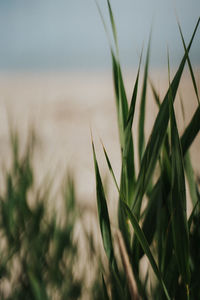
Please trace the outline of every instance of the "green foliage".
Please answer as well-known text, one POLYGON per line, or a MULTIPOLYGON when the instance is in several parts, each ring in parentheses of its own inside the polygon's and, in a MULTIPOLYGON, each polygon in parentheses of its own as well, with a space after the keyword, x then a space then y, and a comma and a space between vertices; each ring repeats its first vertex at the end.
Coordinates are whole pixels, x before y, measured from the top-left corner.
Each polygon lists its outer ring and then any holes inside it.
POLYGON ((63 211, 63 224, 59 225, 57 216, 52 210, 52 214, 47 214, 47 207, 49 200, 49 193, 46 187, 42 186, 43 190, 35 188, 34 183, 35 178, 33 166, 34 135, 30 135, 28 144, 23 155, 20 154, 18 135, 11 132, 12 158, 12 166, 6 173, 4 186, 6 191, 1 190, 0 199, 0 234, 1 238, 0 251, 0 299, 32 299, 36 300, 55 299, 76 299, 81 296, 83 285, 83 278, 75 276, 76 264, 78 253, 77 243, 74 239, 74 230, 77 218, 77 208, 75 200, 74 185, 72 178, 68 176, 64 184, 63 195, 63 200, 66 205, 66 210, 63 211))
MULTIPOLYGON (((112 265, 109 269, 109 280, 103 279, 105 299, 192 299, 199 299, 200 295, 197 281, 200 264, 199 257, 199 231, 200 211, 199 192, 189 156, 189 149, 200 129, 200 115, 199 96, 195 77, 189 56, 189 52, 200 21, 198 20, 189 44, 186 46, 180 26, 179 27, 185 53, 163 100, 159 96, 152 82, 151 87, 159 110, 148 141, 146 144, 144 134, 146 93, 148 80, 149 46, 148 46, 139 113, 139 136, 138 140, 139 158, 139 168, 137 177, 135 169, 135 145, 133 141, 132 130, 138 88, 139 70, 133 90, 133 96, 129 106, 126 94, 119 58, 116 28, 110 2, 107 0, 115 48, 115 52, 111 47, 114 87, 115 92, 121 153, 121 170, 120 186, 118 184, 108 155, 104 147, 104 152, 108 167, 119 194, 118 208, 118 225, 122 234, 131 268, 130 272, 134 273, 135 287, 131 287, 127 280, 127 268, 120 264, 120 259, 114 250, 116 239, 110 228, 110 221, 106 200, 95 153, 94 154, 99 219, 100 225, 106 220, 107 228, 109 228, 109 235, 110 250, 112 244, 112 258, 118 267, 117 271, 112 265), (198 102, 198 106, 191 120, 180 138, 174 108, 174 103, 186 62, 188 62, 192 82, 198 102), (187 206, 190 199, 186 199, 185 181, 187 176, 193 209, 191 215, 187 216, 187 206), (147 270, 142 268, 142 262, 145 257, 148 262, 147 270), (134 289, 138 296, 132 297, 130 293, 134 289), (102 206, 106 208, 106 214, 102 215, 102 206), (119 289, 117 296, 112 292, 119 289), (150 268, 154 271, 154 276, 151 275, 150 268)), ((105 231, 101 230, 103 242, 106 238, 105 231)), ((106 24, 103 20, 107 32, 106 24)))

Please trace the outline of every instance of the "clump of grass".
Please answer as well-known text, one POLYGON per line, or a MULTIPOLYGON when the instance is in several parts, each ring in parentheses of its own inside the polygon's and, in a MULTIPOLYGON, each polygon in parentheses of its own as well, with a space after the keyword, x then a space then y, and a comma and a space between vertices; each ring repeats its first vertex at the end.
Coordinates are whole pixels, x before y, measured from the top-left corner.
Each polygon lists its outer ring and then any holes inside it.
POLYGON ((200 299, 200 291, 198 284, 200 261, 199 249, 200 241, 199 223, 200 219, 200 195, 191 164, 189 154, 190 147, 200 130, 200 110, 198 89, 189 56, 189 52, 200 21, 198 20, 189 44, 186 46, 180 26, 180 31, 185 53, 172 81, 169 75, 169 87, 164 98, 161 102, 154 86, 151 82, 152 89, 159 111, 153 125, 150 137, 146 143, 144 132, 145 116, 146 90, 148 79, 149 52, 150 46, 148 46, 142 90, 139 117, 138 145, 139 161, 139 171, 137 175, 135 164, 136 158, 135 152, 136 148, 132 133, 132 126, 134 118, 135 106, 137 99, 141 60, 140 62, 130 104, 128 103, 119 59, 116 28, 110 2, 107 0, 114 43, 114 47, 110 44, 113 69, 113 74, 121 155, 121 175, 119 184, 114 174, 108 154, 104 148, 105 157, 111 174, 119 194, 118 205, 118 225, 121 236, 119 244, 123 267, 120 267, 119 259, 115 253, 114 247, 116 240, 110 224, 110 218, 107 206, 107 202, 100 174, 94 146, 92 141, 95 170, 98 213, 100 226, 104 249, 109 263, 109 280, 105 282, 105 274, 103 274, 104 299, 200 299), (179 135, 174 107, 174 103, 181 78, 186 62, 188 63, 193 85, 198 102, 196 111, 181 136, 179 135), (186 175, 187 177, 193 207, 191 215, 187 215, 187 202, 185 188, 186 175), (141 262, 145 256, 148 260, 149 266, 145 272, 145 276, 141 276, 141 262), (159 169, 159 175, 155 178, 155 170, 159 169), (154 278, 150 274, 150 268, 154 273, 154 278))
POLYGON ((62 225, 58 220, 57 214, 53 211, 49 215, 47 207, 49 203, 49 194, 48 187, 44 185, 42 189, 34 187, 35 179, 33 163, 34 135, 30 135, 25 152, 21 154, 18 135, 12 132, 11 137, 12 159, 11 167, 6 171, 4 184, 5 190, 0 192, 0 234, 1 238, 0 251, 0 299, 32 299, 36 300, 55 299, 76 299, 81 297, 84 286, 84 280, 83 275, 77 276, 77 262, 79 255, 77 242, 74 238, 74 231, 78 215, 73 179, 68 175, 64 183, 63 193, 62 194, 66 209, 61 213, 63 214, 62 225), (32 201, 30 206, 30 196, 32 201))

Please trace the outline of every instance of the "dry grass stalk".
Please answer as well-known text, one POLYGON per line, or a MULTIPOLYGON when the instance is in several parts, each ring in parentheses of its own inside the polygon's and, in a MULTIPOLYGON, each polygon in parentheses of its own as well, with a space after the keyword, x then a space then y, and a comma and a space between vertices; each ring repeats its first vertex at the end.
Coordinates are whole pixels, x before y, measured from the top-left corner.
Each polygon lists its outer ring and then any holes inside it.
POLYGON ((135 281, 132 270, 128 255, 123 238, 122 234, 121 234, 120 230, 117 230, 116 235, 121 257, 123 266, 124 268, 127 279, 128 284, 131 297, 131 300, 139 300, 140 298, 137 291, 137 287, 135 281))

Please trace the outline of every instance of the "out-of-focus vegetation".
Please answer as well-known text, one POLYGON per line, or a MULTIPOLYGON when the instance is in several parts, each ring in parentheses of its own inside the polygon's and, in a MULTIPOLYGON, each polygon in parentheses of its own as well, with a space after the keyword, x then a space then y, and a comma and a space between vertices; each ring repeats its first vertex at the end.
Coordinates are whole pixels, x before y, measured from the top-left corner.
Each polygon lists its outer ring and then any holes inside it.
POLYGON ((20 152, 18 138, 17 134, 11 133, 12 163, 10 169, 4 172, 4 193, 1 189, 0 200, 0 234, 1 238, 0 251, 0 299, 76 299, 82 294, 83 278, 75 276, 74 272, 76 267, 76 262, 78 254, 77 243, 74 239, 74 230, 78 213, 75 196, 73 179, 69 176, 64 184, 62 196, 66 208, 63 214, 63 223, 59 224, 57 216, 55 212, 47 213, 49 202, 49 192, 48 187, 36 188, 34 186, 35 175, 32 161, 34 149, 34 134, 30 135, 25 151, 21 156, 20 152))
POLYGON ((63 182, 60 193, 52 199, 51 187, 46 181, 38 187, 35 178, 34 162, 35 142, 35 133, 30 133, 24 152, 22 150, 19 135, 13 131, 11 133, 11 150, 12 155, 10 167, 4 168, 3 177, 0 194, 0 299, 32 299, 36 300, 55 299, 98 299, 101 292, 101 282, 97 274, 99 260, 94 257, 97 252, 90 234, 83 230, 79 235, 75 233, 77 224, 82 222, 83 210, 81 214, 76 199, 74 182, 71 174, 67 175, 63 182), (90 260, 97 266, 92 269, 94 279, 90 280, 90 285, 87 284, 87 272, 91 271, 90 260), (60 213, 54 209, 56 201, 63 201, 64 207, 60 213), (86 249, 80 249, 79 238, 85 239, 86 249), (82 254, 88 261, 82 261, 82 254), (88 259, 85 252, 88 251, 88 259))

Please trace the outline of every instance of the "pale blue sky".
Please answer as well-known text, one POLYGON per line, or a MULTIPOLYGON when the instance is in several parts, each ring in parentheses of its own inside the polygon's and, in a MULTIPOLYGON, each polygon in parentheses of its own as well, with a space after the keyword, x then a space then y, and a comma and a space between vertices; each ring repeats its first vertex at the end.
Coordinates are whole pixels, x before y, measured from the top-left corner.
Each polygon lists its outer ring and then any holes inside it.
MULTIPOLYGON (((74 70, 103 69, 110 68, 110 59, 108 43, 94 0, 0 0, 0 71, 9 70, 74 70)), ((151 55, 151 64, 157 67, 167 65, 167 46, 169 47, 171 63, 177 65, 183 53, 183 48, 176 20, 175 11, 177 11, 186 41, 189 40, 200 13, 200 0, 111 0, 118 31, 120 55, 123 65, 128 68, 136 66, 143 43, 147 45, 151 25, 153 22, 152 48, 151 55)), ((194 64, 200 65, 200 30, 199 28, 191 52, 191 58, 194 64)), ((108 21, 106 0, 99 0, 103 13, 108 21)))

